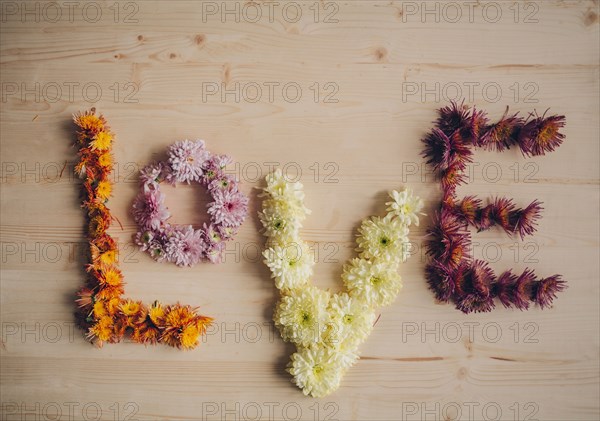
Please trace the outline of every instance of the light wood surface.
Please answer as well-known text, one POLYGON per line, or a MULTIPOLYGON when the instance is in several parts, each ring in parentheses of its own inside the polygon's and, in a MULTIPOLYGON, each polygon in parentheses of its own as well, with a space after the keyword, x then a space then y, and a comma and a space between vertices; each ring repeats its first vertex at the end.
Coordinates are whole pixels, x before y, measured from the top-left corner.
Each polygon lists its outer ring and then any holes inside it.
MULTIPOLYGON (((1 207, 2 264, 1 281, 1 383, 2 419, 65 419, 122 419, 155 420, 241 419, 366 420, 429 419, 528 419, 551 420, 599 419, 599 48, 598 1, 480 2, 458 2, 462 15, 456 23, 456 7, 443 2, 333 1, 306 2, 252 3, 214 2, 172 1, 93 2, 95 7, 74 6, 71 22, 67 3, 58 1, 62 15, 46 2, 1 2, 1 158, 2 162, 1 207), (437 305, 425 283, 421 245, 428 218, 412 234, 419 251, 402 268, 404 287, 397 301, 383 310, 372 335, 362 347, 362 357, 335 394, 319 400, 304 397, 284 370, 291 351, 269 325, 277 293, 258 254, 263 244, 256 215, 258 178, 276 161, 293 175, 299 167, 312 213, 303 234, 319 251, 315 284, 338 291, 342 263, 353 255, 355 227, 364 216, 383 213, 386 191, 408 185, 424 198, 430 215, 440 196, 438 185, 422 166, 419 138, 428 130, 438 108, 460 88, 466 97, 470 85, 474 95, 466 100, 499 118, 507 104, 520 113, 549 111, 567 115, 566 141, 554 154, 527 160, 516 151, 477 154, 472 183, 460 190, 484 196, 507 195, 523 205, 538 197, 545 209, 537 234, 519 243, 496 230, 475 236, 475 255, 492 261, 494 269, 533 267, 542 277, 561 272, 570 285, 551 309, 523 312, 499 308, 488 314, 464 315, 449 305, 437 305), (72 174, 73 161, 71 114, 93 106, 106 115, 116 134, 117 181, 110 207, 123 225, 110 228, 121 245, 127 296, 191 303, 217 320, 201 347, 191 352, 125 343, 94 349, 73 326, 73 295, 82 283, 83 215, 78 205, 79 183, 72 174), (153 262, 131 244, 135 225, 128 212, 137 190, 137 170, 182 138, 205 138, 211 151, 233 155, 252 209, 224 264, 183 269, 153 262), (292 103, 298 87, 303 96, 292 103), (94 23, 96 6, 103 12, 94 23), (264 16, 252 23, 258 9, 264 16)), ((174 223, 201 223, 205 211, 194 187, 167 190, 174 223)))

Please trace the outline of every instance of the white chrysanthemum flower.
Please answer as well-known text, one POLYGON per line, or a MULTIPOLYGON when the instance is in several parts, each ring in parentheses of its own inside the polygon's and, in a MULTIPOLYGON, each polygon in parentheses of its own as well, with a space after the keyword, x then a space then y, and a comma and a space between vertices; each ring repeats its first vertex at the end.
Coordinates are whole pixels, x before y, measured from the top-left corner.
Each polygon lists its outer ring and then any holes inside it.
POLYGON ((285 239, 289 239, 296 236, 301 226, 301 221, 305 219, 305 214, 300 214, 298 209, 287 206, 281 206, 276 200, 268 199, 263 205, 263 211, 259 213, 259 218, 264 228, 264 235, 268 237, 273 238, 280 242, 285 239))
POLYGON ((364 259, 356 258, 345 265, 342 277, 351 297, 363 302, 372 307, 378 307, 390 304, 394 301, 402 286, 401 278, 397 271, 397 266, 389 261, 382 261, 378 259, 372 261, 364 259))
POLYGON ((424 206, 423 200, 419 196, 414 196, 411 189, 407 188, 400 192, 394 190, 389 194, 393 201, 385 203, 388 205, 387 211, 392 213, 399 218, 400 222, 409 226, 412 224, 419 226, 419 216, 420 212, 424 206))
POLYGON ((365 258, 383 258, 397 261, 400 260, 404 261, 409 257, 411 248, 407 235, 409 231, 406 225, 400 222, 399 218, 395 218, 390 214, 383 218, 375 216, 364 220, 361 225, 357 239, 358 249, 360 257, 365 258))
POLYGON ((300 182, 290 183, 284 176, 281 169, 277 168, 276 170, 268 174, 265 179, 267 186, 263 189, 273 197, 283 196, 284 197, 292 196, 302 200, 304 199, 304 194, 302 190, 303 186, 300 182))
POLYGON ((329 314, 327 310, 330 293, 322 290, 313 286, 307 286, 292 291, 287 295, 282 296, 274 315, 274 322, 279 328, 283 339, 301 346, 307 346, 321 341, 322 335, 326 328, 329 320, 329 314))
POLYGON ((298 241, 280 245, 275 245, 262 253, 265 258, 264 262, 270 269, 276 285, 277 289, 293 289, 307 284, 313 273, 314 259, 314 254, 303 241, 298 241))
POLYGON ((306 214, 310 214, 310 210, 304 207, 304 195, 302 183, 298 182, 291 183, 286 180, 282 173, 281 169, 277 169, 277 170, 267 175, 265 179, 268 186, 262 189, 265 191, 259 196, 270 196, 273 200, 287 202, 288 206, 301 210, 306 214))
POLYGON ((288 372, 294 376, 294 383, 303 390, 304 395, 309 395, 316 398, 323 397, 332 393, 339 388, 342 376, 350 366, 354 364, 358 358, 356 354, 339 352, 326 347, 318 346, 299 348, 298 351, 292 355, 291 360, 288 366, 288 372))
POLYGON ((329 312, 331 321, 325 336, 326 343, 334 348, 349 349, 355 348, 367 338, 372 330, 375 319, 375 313, 371 307, 367 305, 364 301, 351 297, 346 293, 332 295, 329 305, 329 312))

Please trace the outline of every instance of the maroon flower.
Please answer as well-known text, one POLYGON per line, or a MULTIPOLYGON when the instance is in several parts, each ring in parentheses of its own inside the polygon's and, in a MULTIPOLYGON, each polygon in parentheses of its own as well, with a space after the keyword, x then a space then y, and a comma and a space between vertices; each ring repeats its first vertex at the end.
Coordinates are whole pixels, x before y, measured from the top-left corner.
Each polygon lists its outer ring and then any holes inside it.
POLYGON ((536 230, 537 220, 540 218, 542 209, 541 202, 535 200, 524 209, 519 209, 511 213, 509 220, 509 225, 511 233, 518 233, 522 240, 526 235, 530 235, 536 230))
POLYGON ((525 269, 521 275, 517 279, 514 285, 512 294, 511 301, 515 307, 521 310, 527 310, 529 306, 532 296, 533 287, 536 279, 535 275, 533 271, 529 269, 525 269))
POLYGON ((452 101, 450 105, 439 109, 439 116, 434 125, 437 127, 449 136, 458 130, 462 132, 469 129, 471 125, 471 114, 468 106, 464 105, 464 101, 459 106, 457 102, 452 101))
POLYGON ((480 260, 475 260, 465 274, 463 278, 464 282, 464 293, 456 298, 456 307, 465 313, 476 312, 486 312, 491 311, 494 307, 493 297, 490 286, 494 281, 494 274, 490 267, 484 262, 480 260))
POLYGON ((425 268, 427 280, 429 287, 434 293, 437 300, 441 302, 449 302, 454 294, 455 286, 451 271, 450 271, 443 265, 434 261, 434 262, 427 264, 425 268))
POLYGON ((518 276, 507 270, 497 279, 487 264, 478 260, 473 261, 470 253, 471 239, 467 226, 472 225, 480 232, 498 224, 510 235, 517 233, 522 237, 533 233, 542 209, 540 201, 535 200, 525 208, 518 208, 512 199, 497 197, 484 207, 476 196, 467 196, 459 201, 456 196, 456 188, 467 181, 465 170, 468 163, 472 161, 472 146, 483 147, 489 150, 502 151, 518 144, 525 155, 540 155, 553 150, 561 143, 564 137, 558 130, 564 126, 564 116, 537 117, 527 122, 515 114, 508 116, 508 107, 499 122, 490 125, 486 113, 453 101, 449 106, 440 109, 434 128, 423 140, 425 147, 423 155, 440 178, 443 194, 440 210, 427 232, 426 249, 431 261, 426 267, 427 282, 438 300, 444 302, 453 301, 458 309, 466 313, 491 311, 494 307, 494 298, 498 297, 504 307, 515 307, 522 310, 526 310, 533 301, 543 308, 549 306, 558 293, 566 287, 565 282, 557 275, 538 281, 533 271, 528 269, 518 276))
POLYGON ((494 124, 487 126, 485 130, 482 134, 477 145, 486 149, 500 152, 518 143, 519 134, 523 125, 523 119, 515 114, 508 116, 508 106, 505 113, 501 119, 494 124))
POLYGON ((561 115, 555 115, 547 118, 541 117, 537 117, 524 124, 519 134, 519 145, 524 156, 536 156, 543 155, 547 152, 551 152, 563 143, 564 135, 559 131, 565 124, 565 117, 561 115))
POLYGON ((502 273, 497 279, 493 286, 494 294, 506 308, 511 307, 513 303, 513 299, 516 282, 518 277, 511 272, 511 269, 502 273))
POLYGON ((542 309, 550 306, 556 297, 556 293, 563 291, 567 287, 565 281, 562 280, 560 275, 553 275, 537 282, 534 289, 533 299, 542 309))

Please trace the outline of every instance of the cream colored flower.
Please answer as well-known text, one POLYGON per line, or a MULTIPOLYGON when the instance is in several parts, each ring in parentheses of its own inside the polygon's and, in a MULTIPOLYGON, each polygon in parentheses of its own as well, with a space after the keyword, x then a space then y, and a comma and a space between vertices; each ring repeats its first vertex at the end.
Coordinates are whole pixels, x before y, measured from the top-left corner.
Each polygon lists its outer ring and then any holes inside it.
POLYGON ((424 206, 424 203, 422 199, 414 195, 411 189, 407 188, 400 192, 394 190, 389 194, 393 201, 385 203, 388 205, 387 211, 392 213, 398 217, 401 223, 402 223, 410 227, 411 223, 417 226, 419 225, 419 216, 420 212, 424 206))
POLYGON ((280 199, 276 200, 272 199, 268 199, 263 202, 263 210, 259 213, 259 217, 264 228, 264 235, 268 237, 275 242, 279 242, 291 239, 297 235, 302 225, 302 221, 306 218, 306 213, 305 209, 290 205, 287 201, 280 199))
POLYGON ((264 251, 263 255, 265 258, 264 262, 270 269, 276 285, 277 289, 291 289, 300 287, 306 285, 313 274, 314 258, 314 254, 303 241, 293 242, 282 245, 276 245, 264 251))
POLYGON ((357 239, 359 255, 363 258, 384 258, 397 261, 404 260, 409 257, 411 248, 407 237, 408 233, 408 228, 398 218, 394 218, 390 213, 384 218, 374 216, 362 222, 357 239))
POLYGON ((329 321, 329 314, 327 310, 328 302, 330 298, 330 293, 322 290, 313 286, 307 286, 289 291, 287 295, 283 295, 276 309, 274 316, 274 322, 279 328, 283 339, 301 346, 307 346, 321 341, 323 333, 326 329, 329 321))
POLYGON ((363 301, 352 297, 348 293, 334 294, 329 303, 330 322, 325 337, 326 343, 330 346, 341 349, 351 349, 355 348, 367 338, 372 330, 375 319, 375 311, 363 301))
POLYGON ((339 388, 342 376, 349 367, 356 362, 358 357, 354 354, 350 353, 344 353, 320 346, 312 346, 298 349, 298 351, 292 355, 288 368, 288 372, 294 377, 294 382, 298 387, 302 389, 304 394, 317 398, 327 396, 339 388))
POLYGON ((373 261, 359 258, 355 258, 345 265, 342 278, 349 291, 349 295, 354 298, 365 303, 371 307, 378 307, 388 305, 394 301, 402 286, 401 278, 397 271, 397 266, 388 261, 384 261, 377 259, 373 261))

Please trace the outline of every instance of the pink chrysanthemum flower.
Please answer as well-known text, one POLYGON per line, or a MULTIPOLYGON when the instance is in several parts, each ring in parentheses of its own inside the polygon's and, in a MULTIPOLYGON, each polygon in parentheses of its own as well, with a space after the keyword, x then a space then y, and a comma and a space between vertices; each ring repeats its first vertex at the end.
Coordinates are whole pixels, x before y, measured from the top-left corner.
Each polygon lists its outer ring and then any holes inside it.
POLYGON ((219 263, 223 262, 224 256, 225 246, 225 242, 221 242, 219 243, 211 244, 205 248, 204 253, 205 258, 212 263, 219 263))
POLYGON ((211 203, 208 208, 208 213, 214 217, 214 223, 226 226, 238 227, 242 223, 246 216, 247 212, 248 198, 240 192, 229 190, 216 190, 213 192, 214 196, 214 202, 211 203))
POLYGON ((165 247, 168 240, 167 241, 166 235, 163 229, 159 229, 161 230, 138 232, 135 237, 135 243, 139 246, 141 251, 147 251, 155 261, 162 262, 167 256, 165 247))
POLYGON ((138 225, 144 229, 159 229, 164 221, 165 221, 171 216, 164 204, 164 195, 158 190, 147 190, 139 193, 134 202, 133 207, 133 215, 138 225))
POLYGON ((165 168, 162 162, 154 162, 144 167, 140 172, 140 180, 143 185, 144 189, 155 189, 158 184, 163 180, 164 176, 163 172, 165 168))
POLYGON ((207 224, 205 223, 203 227, 203 233, 205 242, 207 245, 211 245, 219 243, 223 241, 223 238, 217 225, 211 224, 207 224))
POLYGON ((168 152, 169 156, 168 160, 173 170, 173 178, 178 182, 184 182, 199 181, 203 173, 203 165, 210 156, 209 152, 205 150, 203 140, 194 141, 184 140, 177 142, 169 147, 168 152))
POLYGON ((237 185, 234 179, 230 175, 226 174, 220 174, 212 180, 208 186, 209 191, 222 190, 230 190, 237 191, 237 185))
POLYGON ((199 262, 202 257, 202 253, 205 247, 205 243, 202 234, 202 230, 194 230, 191 225, 176 227, 173 231, 166 246, 166 252, 168 260, 180 266, 191 266, 199 262))
POLYGON ((224 170, 227 165, 233 161, 228 155, 220 155, 212 155, 204 162, 203 167, 204 172, 202 176, 202 180, 205 185, 209 185, 213 180, 222 177, 224 174, 224 170))

